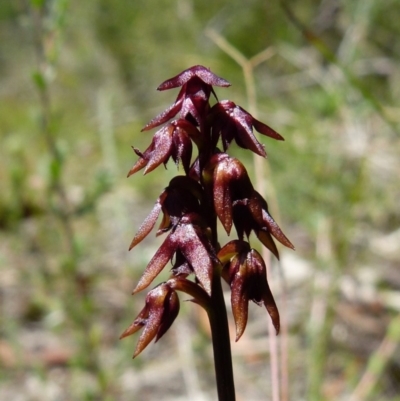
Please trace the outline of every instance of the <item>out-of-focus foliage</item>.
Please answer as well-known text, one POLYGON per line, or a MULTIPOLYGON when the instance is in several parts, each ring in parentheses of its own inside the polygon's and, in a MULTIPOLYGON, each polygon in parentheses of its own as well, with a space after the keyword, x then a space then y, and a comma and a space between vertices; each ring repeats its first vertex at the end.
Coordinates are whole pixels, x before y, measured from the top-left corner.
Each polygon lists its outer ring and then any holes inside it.
MULTIPOLYGON (((127 252, 132 236, 175 171, 175 165, 145 177, 124 178, 137 159, 130 146, 145 150, 153 135, 139 130, 169 104, 171 95, 155 91, 159 83, 192 65, 201 64, 231 81, 233 87, 216 91, 220 100, 229 99, 246 108, 246 89, 242 69, 210 39, 205 30, 213 28, 248 59, 269 47, 274 55, 254 69, 259 119, 284 135, 285 143, 264 140, 269 162, 266 197, 274 217, 297 247, 295 254, 282 253, 282 265, 274 267, 276 293, 285 287, 288 305, 290 398, 311 400, 364 399, 394 400, 399 391, 400 365, 396 316, 399 312, 400 174, 400 67, 400 1, 314 0, 288 1, 289 14, 279 1, 221 1, 203 2, 191 0, 86 0, 8 0, 0 2, 0 400, 56 400, 194 399, 197 393, 213 398, 212 371, 208 337, 201 316, 179 316, 177 328, 134 362, 130 361, 131 342, 117 342, 120 333, 140 308, 143 299, 132 300, 129 294, 156 247, 147 238, 141 252, 127 252), (361 380, 367 368, 372 374, 371 389, 361 380), (387 341, 393 346, 389 355, 379 347, 387 341), (173 361, 166 368, 160 358, 163 354, 173 361), (287 286, 283 285, 278 273, 283 269, 287 286), (294 25, 290 12, 302 27, 294 25)), ((250 400, 269 398, 269 359, 265 357, 267 329, 257 323, 257 311, 250 317, 246 334, 234 348, 238 397, 250 400)), ((232 148, 232 153, 238 152, 252 164, 249 153, 232 148)), ((285 298, 276 298, 280 311, 285 298)))

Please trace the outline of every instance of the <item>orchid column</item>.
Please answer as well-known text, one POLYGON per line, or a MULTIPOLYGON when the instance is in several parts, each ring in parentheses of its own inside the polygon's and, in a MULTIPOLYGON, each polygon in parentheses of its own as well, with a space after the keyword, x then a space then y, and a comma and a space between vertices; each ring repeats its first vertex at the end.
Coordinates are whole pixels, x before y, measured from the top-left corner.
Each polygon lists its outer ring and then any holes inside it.
POLYGON ((143 168, 145 175, 161 164, 165 165, 171 157, 177 165, 182 164, 185 175, 175 176, 161 194, 149 215, 141 225, 130 246, 130 250, 152 231, 161 212, 163 216, 156 235, 166 234, 166 239, 150 261, 133 292, 134 294, 148 287, 170 261, 172 266, 170 279, 149 290, 144 307, 132 324, 122 334, 121 339, 143 329, 134 353, 135 358, 154 338, 157 342, 169 328, 179 313, 179 301, 177 290, 189 294, 193 301, 205 309, 209 317, 213 341, 215 369, 219 400, 230 401, 235 400, 231 353, 226 311, 222 292, 221 278, 230 285, 232 310, 236 326, 236 342, 244 332, 247 322, 249 300, 266 307, 278 334, 279 330, 279 313, 267 281, 265 264, 262 257, 249 243, 251 232, 279 259, 279 255, 273 237, 289 248, 295 249, 268 212, 268 205, 261 195, 254 189, 244 166, 238 159, 230 157, 226 152, 233 140, 240 146, 265 158, 266 152, 253 133, 253 128, 262 134, 278 140, 284 139, 271 128, 257 120, 235 103, 226 100, 210 105, 211 93, 217 98, 212 86, 229 87, 229 83, 202 66, 194 66, 161 84, 157 90, 164 90, 181 87, 176 102, 145 126, 144 131, 163 125, 154 135, 152 142, 144 152, 133 148, 139 158, 127 175, 130 176, 143 168), (221 247, 218 241, 217 218, 229 236, 234 225, 237 237, 221 247), (197 149, 197 157, 192 161, 193 143, 197 149))

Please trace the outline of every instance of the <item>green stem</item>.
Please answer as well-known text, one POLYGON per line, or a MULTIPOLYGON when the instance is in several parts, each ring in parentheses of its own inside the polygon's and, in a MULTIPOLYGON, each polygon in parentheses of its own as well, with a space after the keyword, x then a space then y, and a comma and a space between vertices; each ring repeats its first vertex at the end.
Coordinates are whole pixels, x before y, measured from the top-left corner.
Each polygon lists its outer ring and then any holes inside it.
POLYGON ((211 327, 215 370, 218 395, 218 401, 235 401, 235 389, 234 384, 232 360, 228 322, 225 304, 223 294, 220 274, 214 274, 212 286, 212 293, 211 300, 212 308, 208 311, 208 315, 211 327))

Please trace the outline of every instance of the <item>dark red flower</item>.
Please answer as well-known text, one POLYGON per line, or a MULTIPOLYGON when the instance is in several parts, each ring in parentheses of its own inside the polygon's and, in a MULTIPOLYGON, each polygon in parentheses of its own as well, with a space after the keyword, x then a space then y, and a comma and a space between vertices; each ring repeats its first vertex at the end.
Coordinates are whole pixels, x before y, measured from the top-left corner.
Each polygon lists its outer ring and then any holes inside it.
POLYGON ((207 68, 201 65, 197 65, 183 71, 174 77, 167 80, 160 84, 157 89, 161 91, 170 89, 182 86, 188 83, 192 80, 196 78, 200 79, 204 83, 211 86, 227 87, 231 85, 229 82, 213 73, 207 68))
POLYGON ((202 214, 204 200, 203 199, 204 195, 203 190, 199 183, 186 176, 177 176, 171 180, 168 187, 166 187, 157 200, 152 210, 141 225, 137 233, 134 237, 130 245, 129 250, 130 250, 143 240, 150 232, 153 229, 161 211, 163 211, 163 218, 156 235, 158 235, 167 231, 177 225, 184 214, 192 212, 202 214))
POLYGON ((180 308, 179 299, 175 291, 166 283, 162 283, 149 292, 146 297, 145 306, 131 325, 124 331, 120 337, 121 339, 133 334, 144 327, 144 330, 141 335, 137 344, 133 357, 135 357, 142 352, 151 341, 155 338, 156 342, 163 336, 170 327, 177 316, 180 308))
POLYGON ((139 292, 148 286, 174 256, 177 252, 184 257, 182 262, 187 262, 187 268, 192 269, 198 281, 209 295, 211 292, 211 283, 213 272, 213 265, 218 262, 215 252, 208 237, 208 228, 201 217, 193 212, 182 216, 179 222, 168 235, 166 239, 157 251, 146 268, 133 293, 139 292))
POLYGON ((142 154, 137 148, 133 148, 135 152, 140 158, 131 169, 128 174, 128 177, 145 167, 144 174, 150 172, 162 163, 165 165, 171 156, 177 165, 181 160, 185 173, 188 173, 192 154, 192 138, 196 144, 201 141, 200 134, 196 127, 188 121, 183 119, 172 121, 172 122, 156 132, 150 145, 142 154))
POLYGON ((227 153, 218 153, 212 156, 208 164, 204 170, 203 174, 206 184, 212 185, 213 192, 214 206, 218 217, 229 235, 232 227, 233 209, 233 201, 248 197, 254 190, 249 178, 246 169, 238 159, 230 157, 227 153))
POLYGON ((253 127, 262 134, 278 140, 284 140, 282 136, 266 125, 256 119, 245 110, 231 101, 224 100, 217 103, 211 108, 209 116, 212 128, 212 137, 213 145, 216 146, 220 136, 222 142, 223 150, 226 151, 234 138, 239 147, 248 149, 261 156, 265 157, 266 153, 263 146, 258 141, 253 133, 253 127))
POLYGON ((279 252, 273 240, 272 236, 288 248, 295 249, 293 245, 285 235, 269 213, 267 203, 259 193, 255 189, 249 198, 238 200, 234 202, 233 215, 233 221, 239 238, 242 239, 245 233, 248 238, 252 230, 256 234, 257 238, 279 259, 279 252))
POLYGON ((247 242, 239 240, 234 240, 225 245, 219 252, 218 256, 223 266, 223 275, 225 280, 230 284, 231 290, 231 304, 236 326, 236 342, 241 337, 247 324, 248 314, 248 304, 250 300, 259 305, 264 304, 271 318, 278 335, 280 328, 280 323, 279 312, 268 284, 266 273, 266 267, 263 258, 255 249, 251 249, 247 242))
POLYGON ((186 70, 174 77, 162 83, 157 90, 165 90, 178 87, 182 87, 174 104, 167 109, 152 120, 144 127, 142 131, 148 130, 164 123, 171 119, 179 112, 181 113, 181 118, 188 118, 195 121, 198 125, 202 126, 202 121, 205 120, 205 112, 209 109, 208 101, 211 93, 214 93, 212 86, 216 86, 225 87, 230 86, 230 83, 214 74, 210 70, 205 67, 197 65, 186 70))
POLYGON ((281 230, 268 211, 268 206, 266 202, 259 193, 255 191, 245 168, 239 160, 231 157, 224 153, 218 153, 213 156, 204 171, 204 180, 207 185, 212 185, 215 210, 228 235, 234 223, 239 239, 243 239, 244 235, 249 237, 252 230, 265 246, 279 259, 279 254, 276 246, 272 238, 271 233, 280 243, 294 250, 294 247, 281 230))

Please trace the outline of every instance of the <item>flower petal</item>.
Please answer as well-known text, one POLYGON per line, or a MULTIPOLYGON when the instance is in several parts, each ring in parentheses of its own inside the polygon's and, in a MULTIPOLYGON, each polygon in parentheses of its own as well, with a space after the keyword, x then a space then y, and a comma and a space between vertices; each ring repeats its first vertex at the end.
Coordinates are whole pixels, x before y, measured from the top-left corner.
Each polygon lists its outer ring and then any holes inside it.
POLYGON ((230 185, 230 180, 229 159, 222 161, 217 167, 214 172, 213 195, 214 193, 214 204, 215 210, 222 224, 228 235, 229 235, 231 230, 232 224, 232 210, 233 206, 232 201, 232 197, 230 185))
POLYGON ((248 149, 261 156, 265 158, 266 153, 262 144, 258 141, 253 133, 252 126, 253 121, 253 117, 243 109, 237 105, 231 113, 232 119, 236 122, 237 133, 235 137, 237 144, 243 148, 248 149))
POLYGON ((277 140, 281 140, 284 141, 284 138, 278 133, 270 127, 267 125, 253 118, 253 125, 256 130, 260 133, 267 136, 277 140))
POLYGON ((219 251, 217 255, 217 256, 223 265, 224 265, 235 255, 242 252, 248 252, 250 249, 248 242, 240 240, 232 240, 223 246, 219 251))
POLYGON ((232 85, 227 81, 211 72, 209 69, 199 65, 192 68, 195 70, 195 74, 204 82, 210 85, 215 86, 224 87, 228 87, 232 85))
POLYGON ((253 249, 247 254, 247 266, 250 267, 253 273, 253 277, 255 280, 252 286, 253 288, 253 293, 248 296, 253 299, 253 301, 257 303, 262 300, 271 318, 273 324, 276 330, 276 334, 278 334, 280 329, 280 319, 279 312, 274 299, 271 291, 269 287, 267 279, 267 275, 265 263, 262 257, 259 252, 253 249))
POLYGON ((174 289, 167 283, 162 283, 149 292, 146 297, 145 305, 144 307, 135 320, 122 334, 119 339, 121 339, 134 333, 144 326, 144 329, 138 341, 133 357, 135 357, 144 350, 145 347, 156 337, 156 342, 162 337, 173 323, 179 312, 179 299, 174 289))
POLYGON ((165 163, 171 154, 172 143, 173 143, 172 137, 175 126, 169 125, 164 127, 155 133, 152 143, 153 143, 153 149, 143 174, 149 173, 162 163, 165 163))
POLYGON ((189 172, 190 165, 192 154, 192 143, 190 139, 186 133, 182 128, 178 127, 174 130, 173 141, 173 149, 172 156, 176 164, 178 164, 180 160, 186 174, 190 173, 189 172))
POLYGON ((178 113, 181 108, 183 99, 179 99, 172 105, 167 109, 151 120, 141 131, 147 131, 168 121, 172 118, 178 113))
POLYGON ((128 178, 135 173, 145 167, 148 161, 144 158, 144 156, 137 148, 133 148, 133 149, 137 155, 138 154, 140 157, 138 160, 130 170, 127 175, 128 178))
POLYGON ((143 331, 138 341, 133 357, 134 358, 143 351, 146 347, 156 336, 162 325, 162 321, 169 315, 165 315, 165 301, 171 292, 170 288, 164 283, 159 285, 149 292, 146 297, 146 307, 148 312, 148 316, 145 322, 143 331))
POLYGON ((197 65, 185 70, 179 74, 174 77, 163 82, 157 89, 161 91, 166 90, 177 87, 182 86, 186 83, 192 78, 196 76, 204 82, 209 85, 224 87, 227 87, 231 85, 229 82, 218 76, 214 74, 208 69, 200 65, 197 65))
POLYGON ((262 242, 264 246, 271 251, 278 260, 279 260, 279 253, 275 243, 270 233, 266 231, 262 230, 257 230, 256 233, 257 238, 262 242))
POLYGON ((214 181, 213 185, 215 210, 227 233, 229 236, 234 218, 233 214, 234 212, 233 208, 237 200, 247 199, 254 191, 246 170, 242 163, 237 159, 229 157, 221 158, 214 171, 214 181))
POLYGON ((294 250, 295 248, 294 246, 281 230, 277 223, 274 220, 269 214, 266 210, 263 210, 263 219, 269 230, 274 237, 280 242, 284 245, 294 250))
POLYGON ((200 239, 197 230, 190 224, 183 224, 177 228, 174 235, 179 239, 175 240, 179 243, 179 248, 186 259, 193 267, 196 277, 202 285, 207 293, 211 295, 211 284, 213 268, 209 251, 200 239))
POLYGON ((129 250, 130 250, 143 240, 150 232, 153 228, 161 210, 162 205, 168 193, 164 190, 156 202, 152 210, 141 225, 137 233, 134 237, 130 245, 129 250))
POLYGON ((268 314, 270 315, 271 319, 276 331, 277 336, 278 335, 280 331, 280 318, 279 311, 277 307, 271 291, 270 290, 269 285, 268 287, 268 291, 263 294, 263 299, 264 305, 267 310, 268 314))
POLYGON ((165 298, 163 312, 162 320, 157 333, 155 341, 156 342, 167 332, 178 315, 180 308, 179 298, 175 291, 170 291, 168 295, 165 298))
POLYGON ((147 323, 147 319, 149 314, 149 306, 147 303, 145 306, 131 325, 120 335, 119 339, 122 339, 135 333, 139 330, 147 323))
POLYGON ((232 312, 234 317, 236 329, 236 337, 235 341, 238 341, 244 332, 247 324, 248 316, 248 307, 249 299, 244 287, 245 283, 245 278, 239 273, 240 269, 239 268, 231 285, 231 298, 232 312))
POLYGON ((161 320, 162 314, 162 310, 157 310, 153 312, 152 318, 150 323, 150 320, 144 327, 144 329, 139 338, 133 357, 134 358, 140 354, 155 337, 157 333, 161 320))
POLYGON ((177 248, 176 237, 172 231, 168 236, 151 260, 147 266, 138 283, 136 287, 133 292, 134 294, 142 290, 147 287, 162 270, 168 262, 172 257, 177 248))

